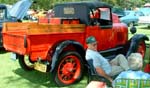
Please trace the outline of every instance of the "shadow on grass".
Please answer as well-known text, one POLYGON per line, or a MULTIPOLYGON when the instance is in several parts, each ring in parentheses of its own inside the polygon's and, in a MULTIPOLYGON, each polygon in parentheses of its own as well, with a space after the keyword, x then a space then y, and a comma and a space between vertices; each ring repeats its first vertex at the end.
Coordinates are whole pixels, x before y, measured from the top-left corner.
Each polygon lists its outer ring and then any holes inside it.
POLYGON ((150 30, 150 28, 147 26, 141 26, 137 28, 143 29, 150 30))
POLYGON ((44 86, 48 88, 83 88, 83 86, 85 86, 86 81, 87 80, 83 79, 80 81, 73 84, 69 86, 63 87, 59 87, 53 82, 52 77, 52 73, 48 72, 50 73, 44 73, 40 72, 33 70, 35 71, 24 71, 23 69, 19 68, 13 71, 13 72, 21 77, 18 78, 20 79, 16 78, 15 80, 10 80, 10 82, 14 81, 12 82, 22 80, 22 78, 27 79, 25 80, 31 81, 26 83, 27 84, 31 86, 29 87, 36 88, 41 88, 41 85, 44 86))
POLYGON ((17 69, 13 71, 13 72, 18 75, 21 76, 21 80, 22 78, 26 79, 32 83, 30 83, 28 84, 31 85, 33 83, 38 85, 34 85, 33 84, 34 88, 40 88, 39 84, 40 85, 47 87, 50 87, 57 88, 57 84, 56 86, 55 84, 52 80, 52 77, 50 75, 52 74, 48 73, 44 73, 36 71, 32 71, 28 72, 30 71, 25 71, 20 68, 17 69))

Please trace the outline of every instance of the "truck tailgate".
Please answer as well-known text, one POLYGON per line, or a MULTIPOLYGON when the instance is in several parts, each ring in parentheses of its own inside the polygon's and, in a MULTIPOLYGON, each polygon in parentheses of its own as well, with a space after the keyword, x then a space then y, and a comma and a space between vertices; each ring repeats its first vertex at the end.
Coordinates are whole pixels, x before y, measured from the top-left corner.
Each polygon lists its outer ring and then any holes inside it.
POLYGON ((27 53, 26 52, 26 48, 24 47, 25 45, 24 46, 24 41, 26 34, 25 36, 25 32, 18 31, 20 32, 13 32, 3 33, 3 45, 7 51, 8 50, 18 53, 23 54, 27 53))
POLYGON ((26 35, 28 30, 28 25, 30 24, 26 23, 23 23, 23 24, 15 22, 16 23, 4 23, 3 26, 2 34, 3 40, 3 45, 6 50, 7 50, 21 54, 25 54, 26 52, 26 48, 24 46, 24 39, 26 35))

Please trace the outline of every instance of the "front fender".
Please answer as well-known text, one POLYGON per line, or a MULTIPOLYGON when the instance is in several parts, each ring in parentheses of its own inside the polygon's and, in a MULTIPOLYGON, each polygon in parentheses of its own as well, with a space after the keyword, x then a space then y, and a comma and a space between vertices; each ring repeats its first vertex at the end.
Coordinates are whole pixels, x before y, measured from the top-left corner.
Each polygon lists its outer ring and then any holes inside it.
POLYGON ((149 41, 149 39, 146 35, 142 34, 136 34, 128 41, 130 41, 130 45, 126 55, 127 58, 132 52, 136 52, 139 44, 141 41, 145 41, 145 40, 149 41))
POLYGON ((56 63, 59 56, 63 50, 65 48, 69 45, 71 45, 69 44, 75 45, 80 47, 81 51, 83 50, 84 52, 84 49, 82 45, 78 42, 70 40, 66 40, 68 41, 64 41, 60 43, 56 46, 55 51, 52 57, 52 60, 50 72, 52 72, 54 70, 55 66, 56 63))
POLYGON ((140 42, 141 40, 145 40, 149 41, 149 39, 146 35, 142 34, 136 34, 132 37, 131 38, 130 40, 133 42, 140 42))

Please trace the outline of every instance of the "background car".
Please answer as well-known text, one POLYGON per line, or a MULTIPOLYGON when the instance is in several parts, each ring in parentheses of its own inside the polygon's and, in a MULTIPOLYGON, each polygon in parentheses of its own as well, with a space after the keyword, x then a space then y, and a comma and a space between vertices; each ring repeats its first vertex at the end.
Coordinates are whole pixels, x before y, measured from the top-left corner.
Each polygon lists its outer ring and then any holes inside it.
POLYGON ((112 12, 118 15, 119 18, 125 16, 125 13, 123 9, 122 8, 114 7, 113 9, 112 7, 112 12))
POLYGON ((141 24, 148 25, 148 28, 150 28, 150 8, 149 7, 146 7, 142 8, 138 11, 141 11, 144 15, 139 17, 139 19, 138 23, 141 24))
POLYGON ((138 19, 139 21, 137 13, 134 11, 123 11, 125 12, 125 16, 121 17, 120 20, 122 22, 129 26, 137 25, 138 23, 138 19))

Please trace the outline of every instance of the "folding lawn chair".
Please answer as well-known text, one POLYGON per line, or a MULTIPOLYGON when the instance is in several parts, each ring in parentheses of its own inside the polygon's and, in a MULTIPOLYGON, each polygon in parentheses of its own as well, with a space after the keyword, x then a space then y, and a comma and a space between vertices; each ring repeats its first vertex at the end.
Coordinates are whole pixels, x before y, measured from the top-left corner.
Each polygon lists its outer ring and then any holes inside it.
POLYGON ((122 78, 115 80, 113 83, 113 88, 150 88, 150 78, 149 80, 139 79, 127 79, 122 78))
POLYGON ((96 71, 96 70, 93 65, 93 60, 91 59, 89 60, 87 60, 87 64, 86 64, 88 71, 88 79, 87 83, 90 83, 92 81, 97 81, 105 83, 110 86, 110 84, 109 80, 108 80, 105 78, 99 75, 96 71))

